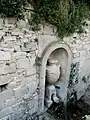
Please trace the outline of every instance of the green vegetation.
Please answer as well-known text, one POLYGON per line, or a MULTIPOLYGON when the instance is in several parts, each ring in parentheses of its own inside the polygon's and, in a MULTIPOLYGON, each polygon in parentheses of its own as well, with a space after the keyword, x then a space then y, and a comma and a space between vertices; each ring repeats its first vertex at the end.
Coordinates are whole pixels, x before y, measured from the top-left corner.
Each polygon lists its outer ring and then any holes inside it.
POLYGON ((0 0, 0 14, 3 16, 11 17, 12 16, 18 16, 22 14, 24 9, 24 5, 25 6, 27 1, 25 0, 0 0))
POLYGON ((88 0, 37 0, 37 1, 35 0, 35 2, 33 2, 34 10, 34 14, 31 16, 33 17, 32 21, 37 24, 42 23, 42 24, 47 23, 54 25, 57 29, 57 32, 59 36, 59 37, 63 38, 61 37, 67 36, 73 33, 78 29, 78 32, 82 32, 82 26, 81 28, 82 23, 82 19, 83 20, 87 18, 89 18, 89 14, 90 0, 88 3, 88 0))
POLYGON ((30 23, 34 24, 38 29, 38 25, 41 24, 47 23, 51 24, 57 28, 57 30, 58 36, 62 38, 62 37, 67 36, 73 33, 78 29, 78 32, 82 32, 82 20, 89 18, 90 2, 89 0, 0 0, 0 14, 7 17, 13 16, 17 17, 18 16, 23 16, 23 12, 25 11, 24 7, 30 3, 32 5, 34 9, 32 15, 32 23, 30 20, 30 23))

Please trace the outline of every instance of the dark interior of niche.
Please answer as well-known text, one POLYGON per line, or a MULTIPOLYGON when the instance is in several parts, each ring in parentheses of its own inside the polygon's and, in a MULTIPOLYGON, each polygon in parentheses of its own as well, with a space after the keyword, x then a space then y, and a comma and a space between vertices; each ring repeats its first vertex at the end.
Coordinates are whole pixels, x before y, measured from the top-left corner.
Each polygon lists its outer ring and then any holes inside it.
POLYGON ((8 84, 2 84, 4 85, 0 85, 0 93, 6 90, 8 86, 8 84))

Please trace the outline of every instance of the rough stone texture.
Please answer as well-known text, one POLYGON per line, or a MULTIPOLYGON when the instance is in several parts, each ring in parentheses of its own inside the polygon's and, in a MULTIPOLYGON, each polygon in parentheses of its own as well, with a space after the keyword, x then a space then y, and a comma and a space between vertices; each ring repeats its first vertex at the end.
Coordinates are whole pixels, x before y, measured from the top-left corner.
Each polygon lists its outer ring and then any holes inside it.
POLYGON ((32 114, 38 112, 38 96, 37 92, 38 80, 36 73, 35 58, 36 60, 36 51, 38 50, 37 43, 35 40, 36 37, 37 39, 37 35, 36 33, 29 30, 23 26, 23 27, 19 25, 18 23, 16 28, 16 25, 11 23, 15 21, 13 17, 12 21, 6 19, 4 25, 1 18, 0 21, 0 64, 0 120, 8 120, 6 119, 13 120, 17 120, 22 119, 20 120, 25 120, 24 117, 28 115, 32 117, 32 114))
MULTIPOLYGON (((42 85, 43 85, 45 81, 42 80, 42 84, 41 86, 40 83, 37 73, 42 72, 37 69, 36 64, 36 62, 39 67, 41 64, 42 54, 43 52, 47 47, 49 45, 53 42, 57 42, 59 44, 68 45, 72 52, 72 62, 68 64, 72 65, 71 66, 71 72, 69 82, 69 89, 75 89, 73 90, 77 92, 77 99, 80 99, 85 93, 85 91, 90 83, 90 30, 90 22, 88 22, 88 26, 84 26, 84 28, 85 32, 81 34, 76 33, 71 36, 66 38, 66 37, 62 40, 59 39, 55 34, 52 29, 53 29, 52 26, 48 26, 42 27, 41 31, 35 32, 31 31, 29 25, 25 24, 25 21, 22 20, 15 24, 10 21, 6 20, 4 25, 2 19, 0 19, 0 120, 8 120, 6 119, 13 120, 25 120, 27 116, 29 118, 27 119, 35 120, 35 118, 40 109, 44 109, 43 105, 39 109, 39 104, 43 104, 41 102, 39 103, 37 102, 43 99, 43 103, 44 105, 44 97, 40 96, 40 91, 44 90, 45 86, 42 89, 42 85), (37 56, 38 56, 38 60, 35 62, 37 56)), ((68 65, 67 64, 62 61, 66 59, 63 53, 59 55, 64 57, 64 59, 59 58, 64 68, 63 73, 68 70, 64 67, 68 65)), ((63 93, 62 96, 66 95, 66 91, 65 87, 61 87, 61 93, 63 93)), ((65 83, 59 83, 63 85, 65 83)), ((57 57, 59 56, 54 56, 57 57)))
MULTIPOLYGON (((88 22, 88 25, 84 26, 84 32, 81 34, 75 33, 72 35, 68 37, 64 37, 63 40, 62 40, 57 37, 56 37, 55 33, 52 34, 51 35, 52 30, 48 29, 48 31, 47 28, 49 27, 43 27, 45 28, 43 29, 41 30, 39 34, 40 34, 39 43, 39 54, 38 52, 39 58, 42 58, 43 54, 45 55, 46 50, 47 52, 46 48, 48 49, 53 42, 56 41, 56 42, 61 44, 65 44, 70 47, 72 54, 72 62, 70 63, 71 65, 71 72, 70 76, 69 83, 68 82, 70 91, 71 93, 73 88, 74 90, 77 94, 77 98, 78 100, 84 95, 87 88, 90 83, 90 69, 89 71, 90 67, 90 22, 86 20, 86 25, 88 22), (50 31, 51 31, 51 32, 47 32, 50 31), (45 29, 46 29, 45 31, 44 29, 45 29), (44 54, 43 52, 44 50, 44 54)), ((64 94, 66 92, 64 88, 64 86, 62 90, 64 94)), ((67 64, 63 63, 67 68, 67 64)), ((41 81, 42 81, 44 80, 41 76, 41 81)), ((41 74, 43 73, 41 70, 40 72, 42 72, 41 74)), ((42 84, 43 86, 44 82, 42 84)), ((40 98, 42 96, 41 94, 40 98)))

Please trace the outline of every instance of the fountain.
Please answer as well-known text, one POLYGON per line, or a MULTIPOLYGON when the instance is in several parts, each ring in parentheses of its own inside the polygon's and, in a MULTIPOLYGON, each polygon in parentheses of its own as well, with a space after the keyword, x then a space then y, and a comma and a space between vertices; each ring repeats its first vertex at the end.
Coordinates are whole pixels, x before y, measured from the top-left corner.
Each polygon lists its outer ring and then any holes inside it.
POLYGON ((46 86, 45 99, 45 103, 47 107, 51 107, 49 106, 54 102, 58 103, 59 101, 59 99, 56 94, 56 90, 55 85, 54 85, 59 78, 60 76, 60 65, 59 65, 57 60, 51 59, 49 57, 47 66, 46 71, 46 86))
MULTIPOLYGON (((41 60, 40 73, 39 77, 40 75, 40 82, 39 86, 40 90, 39 95, 39 113, 43 113, 42 114, 46 111, 55 103, 59 104, 59 103, 63 101, 65 106, 65 110, 67 106, 66 104, 67 102, 67 89, 69 78, 70 71, 71 61, 72 56, 70 48, 65 44, 59 43, 60 42, 55 42, 53 43, 52 43, 48 46, 47 46, 43 52, 41 58, 42 58, 41 60)), ((66 110, 64 111, 65 113, 66 115, 66 110)))

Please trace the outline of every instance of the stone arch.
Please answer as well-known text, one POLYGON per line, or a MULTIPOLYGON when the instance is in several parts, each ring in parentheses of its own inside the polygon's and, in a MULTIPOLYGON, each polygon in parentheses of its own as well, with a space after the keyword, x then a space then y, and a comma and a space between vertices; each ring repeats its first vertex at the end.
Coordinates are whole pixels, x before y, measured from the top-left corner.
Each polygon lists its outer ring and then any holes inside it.
POLYGON ((39 85, 40 89, 39 93, 40 91, 39 96, 39 113, 42 113, 43 112, 45 108, 44 107, 44 101, 45 87, 45 82, 46 68, 47 61, 49 57, 54 51, 58 49, 62 49, 66 51, 68 56, 67 71, 66 78, 67 80, 65 82, 67 85, 69 80, 70 69, 71 65, 72 53, 70 48, 67 44, 59 42, 54 42, 52 43, 46 47, 41 56, 41 61, 40 72, 39 77, 40 75, 40 82, 39 84, 40 86, 39 85))

